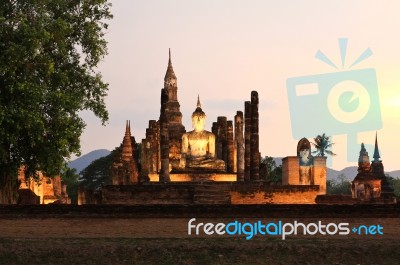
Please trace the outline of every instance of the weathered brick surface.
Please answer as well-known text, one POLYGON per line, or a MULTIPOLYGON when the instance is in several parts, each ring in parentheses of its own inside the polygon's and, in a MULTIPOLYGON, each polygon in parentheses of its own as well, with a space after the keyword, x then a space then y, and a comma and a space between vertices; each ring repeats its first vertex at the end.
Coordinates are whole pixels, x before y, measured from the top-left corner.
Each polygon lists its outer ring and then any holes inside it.
POLYGON ((190 204, 193 200, 193 186, 185 185, 163 185, 156 184, 154 185, 143 185, 121 186, 106 186, 102 188, 101 204, 116 204, 135 205, 158 204, 190 204))
POLYGON ((297 156, 289 156, 282 159, 283 164, 282 165, 282 184, 285 185, 298 185, 300 184, 299 177, 299 161, 297 156))
MULTIPOLYGON (((314 185, 278 186, 271 186, 266 182, 250 182, 246 183, 240 182, 207 182, 175 182, 166 184, 158 183, 151 183, 142 185, 120 186, 107 186, 103 187, 101 195, 101 204, 123 204, 127 205, 154 204, 192 204, 197 203, 195 198, 199 195, 204 196, 204 192, 198 194, 199 186, 206 184, 213 187, 213 190, 218 190, 226 192, 230 195, 230 200, 223 200, 225 203, 229 204, 268 204, 272 203, 279 204, 311 204, 315 203, 315 199, 319 192, 319 186, 314 185)), ((210 199, 209 204, 220 204, 222 200, 217 200, 213 203, 210 199)))

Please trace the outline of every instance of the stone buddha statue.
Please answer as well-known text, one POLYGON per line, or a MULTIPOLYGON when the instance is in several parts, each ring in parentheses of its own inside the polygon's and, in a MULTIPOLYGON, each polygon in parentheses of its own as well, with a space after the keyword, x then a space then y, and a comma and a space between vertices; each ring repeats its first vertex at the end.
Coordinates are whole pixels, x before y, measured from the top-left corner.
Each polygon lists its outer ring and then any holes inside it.
POLYGON ((298 142, 297 151, 297 155, 299 159, 299 175, 300 179, 299 180, 300 184, 305 185, 313 185, 314 183, 313 177, 312 173, 314 160, 310 152, 311 150, 311 145, 307 138, 303 138, 298 142))
POLYGON ((196 110, 192 113, 192 123, 194 130, 183 134, 182 139, 182 147, 180 164, 179 168, 194 169, 225 170, 225 165, 224 161, 215 159, 215 135, 208 131, 204 130, 206 116, 201 107, 200 101, 198 97, 196 110))

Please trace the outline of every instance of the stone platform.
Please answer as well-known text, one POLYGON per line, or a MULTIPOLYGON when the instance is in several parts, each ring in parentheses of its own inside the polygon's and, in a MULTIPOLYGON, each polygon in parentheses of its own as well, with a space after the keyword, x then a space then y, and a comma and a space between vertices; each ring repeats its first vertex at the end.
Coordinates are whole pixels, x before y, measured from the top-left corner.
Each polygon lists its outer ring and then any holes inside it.
MULTIPOLYGON (((206 181, 229 182, 233 182, 237 180, 237 175, 233 173, 218 172, 214 172, 210 171, 211 172, 194 173, 196 172, 179 172, 171 173, 170 176, 170 181, 173 182, 202 182, 206 181)), ((149 174, 150 182, 159 182, 159 174, 149 174)))
POLYGON ((319 185, 288 185, 272 186, 267 182, 235 182, 223 181, 219 182, 206 180, 208 181, 182 181, 173 181, 165 183, 157 182, 149 182, 136 185, 109 185, 103 186, 101 193, 100 200, 93 203, 106 204, 133 205, 152 205, 171 204, 178 205, 221 204, 225 205, 238 204, 314 204, 316 196, 321 193, 319 185))

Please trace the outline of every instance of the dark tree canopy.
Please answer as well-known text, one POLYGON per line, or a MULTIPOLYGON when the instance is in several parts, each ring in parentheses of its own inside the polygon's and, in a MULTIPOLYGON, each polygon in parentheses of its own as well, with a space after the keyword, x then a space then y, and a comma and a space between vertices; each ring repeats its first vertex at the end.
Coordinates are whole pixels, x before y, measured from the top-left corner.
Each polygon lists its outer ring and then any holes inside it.
POLYGON ((278 185, 282 184, 282 165, 277 166, 275 161, 273 157, 266 156, 260 160, 260 176, 262 180, 264 180, 268 181, 272 184, 278 184, 278 185))
POLYGON ((104 98, 107 94, 108 86, 102 79, 96 68, 107 52, 104 36, 108 26, 106 22, 111 19, 110 4, 105 0, 46 0, 16 1, 4 0, 0 5, 0 170, 0 194, 10 175, 15 174, 18 167, 23 163, 26 167, 26 175, 34 175, 39 169, 49 176, 59 174, 65 159, 74 153, 80 154, 80 137, 86 124, 78 115, 81 110, 90 110, 105 123, 108 119, 108 113, 105 106, 104 98))
POLYGON ((340 195, 340 194, 344 195, 348 194, 347 195, 351 194, 351 183, 346 177, 344 174, 339 174, 336 179, 331 180, 327 180, 327 194, 331 195, 336 194, 340 195))
POLYGON ((67 193, 69 198, 71 198, 71 204, 77 204, 78 192, 78 182, 79 176, 75 168, 69 168, 67 163, 65 163, 63 168, 61 171, 61 177, 63 181, 67 186, 67 193))
POLYGON ((80 172, 81 176, 79 180, 79 185, 85 187, 85 189, 94 191, 100 189, 102 185, 111 184, 110 173, 110 169, 112 165, 114 159, 116 155, 117 155, 121 152, 121 148, 116 148, 108 155, 97 159, 93 161, 85 168, 80 172))

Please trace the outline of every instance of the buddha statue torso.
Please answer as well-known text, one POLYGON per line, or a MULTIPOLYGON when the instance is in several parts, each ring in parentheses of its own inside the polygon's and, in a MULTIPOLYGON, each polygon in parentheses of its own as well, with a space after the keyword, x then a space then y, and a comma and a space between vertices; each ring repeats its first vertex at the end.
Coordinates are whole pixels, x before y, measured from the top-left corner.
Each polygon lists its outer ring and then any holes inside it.
POLYGON ((182 150, 181 157, 180 168, 184 168, 193 169, 197 168, 208 169, 225 170, 225 165, 224 161, 215 159, 215 138, 214 134, 208 131, 204 130, 205 121, 206 115, 202 110, 198 99, 197 107, 195 111, 192 115, 192 121, 194 129, 193 131, 186 133, 182 136, 182 150))
POLYGON ((188 156, 193 157, 214 157, 212 150, 215 150, 215 136, 211 132, 205 131, 199 132, 193 131, 183 135, 182 141, 183 143, 182 153, 185 153, 188 158, 188 156))

